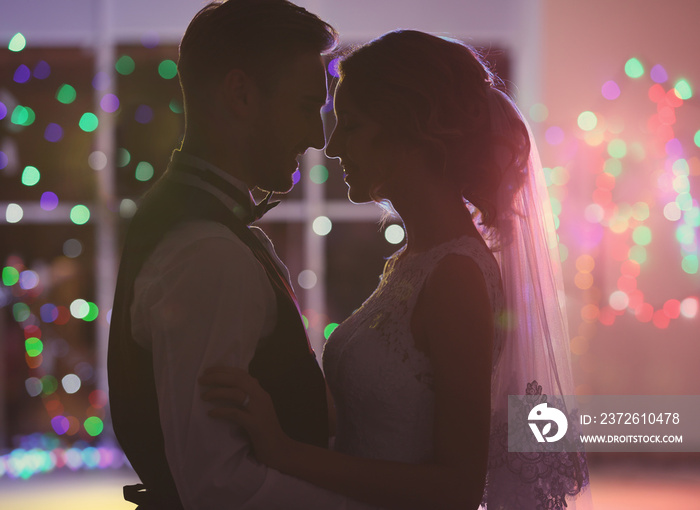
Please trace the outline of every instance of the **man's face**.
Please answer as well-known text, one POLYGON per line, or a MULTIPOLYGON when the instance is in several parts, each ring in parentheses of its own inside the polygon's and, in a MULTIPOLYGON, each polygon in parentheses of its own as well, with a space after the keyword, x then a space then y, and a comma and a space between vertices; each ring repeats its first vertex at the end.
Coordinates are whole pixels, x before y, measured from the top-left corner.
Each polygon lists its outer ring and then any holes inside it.
POLYGON ((271 91, 262 92, 260 114, 258 121, 252 126, 250 139, 251 171, 256 186, 266 191, 287 192, 293 187, 292 175, 298 168, 297 157, 305 152, 310 147, 321 149, 325 142, 320 108, 326 103, 327 93, 325 68, 319 54, 308 53, 299 55, 291 62, 284 66, 271 91))

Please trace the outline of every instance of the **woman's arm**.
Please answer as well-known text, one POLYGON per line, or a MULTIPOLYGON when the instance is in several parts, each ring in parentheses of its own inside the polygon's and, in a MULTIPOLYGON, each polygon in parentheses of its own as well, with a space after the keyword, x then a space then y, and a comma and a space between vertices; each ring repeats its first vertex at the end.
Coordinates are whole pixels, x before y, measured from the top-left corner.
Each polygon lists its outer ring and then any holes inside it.
MULTIPOLYGON (((489 435, 491 360, 493 328, 492 313, 484 280, 478 266, 469 258, 450 255, 441 262, 426 283, 414 313, 413 328, 418 338, 423 340, 434 369, 435 409, 434 442, 435 457, 430 463, 414 464, 359 458, 293 441, 283 434, 275 418, 272 403, 256 382, 237 380, 234 384, 252 396, 246 409, 216 408, 209 413, 213 416, 226 417, 248 429, 257 457, 272 467, 320 486, 368 503, 390 509, 429 509, 477 508, 481 501, 485 480, 489 435)), ((215 373, 202 383, 226 385, 232 381, 221 375, 217 380, 215 373)), ((212 389, 206 397, 210 400, 225 398, 225 394, 212 389)))

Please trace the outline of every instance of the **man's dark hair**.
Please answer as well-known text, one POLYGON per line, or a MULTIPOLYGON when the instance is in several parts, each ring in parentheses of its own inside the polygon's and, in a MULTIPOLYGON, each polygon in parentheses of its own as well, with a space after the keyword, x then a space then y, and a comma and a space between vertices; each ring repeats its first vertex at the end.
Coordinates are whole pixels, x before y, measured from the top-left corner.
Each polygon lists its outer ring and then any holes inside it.
POLYGON ((181 41, 178 67, 179 77, 185 98, 188 102, 205 92, 210 84, 217 83, 232 69, 240 69, 250 74, 262 88, 270 88, 274 83, 274 78, 283 64, 301 53, 314 52, 321 54, 332 51, 337 46, 338 35, 335 29, 312 13, 286 0, 230 0, 210 3, 198 12, 190 23, 181 41))

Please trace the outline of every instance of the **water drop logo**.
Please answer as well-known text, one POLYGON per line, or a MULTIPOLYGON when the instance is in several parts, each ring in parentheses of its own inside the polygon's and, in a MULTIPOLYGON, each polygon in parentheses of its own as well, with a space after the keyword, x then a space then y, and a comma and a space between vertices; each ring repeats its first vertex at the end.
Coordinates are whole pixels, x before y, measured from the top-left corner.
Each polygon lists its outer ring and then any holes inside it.
POLYGON ((547 403, 541 403, 534 407, 528 415, 529 425, 534 435, 538 442, 555 442, 561 439, 566 433, 568 429, 568 422, 566 416, 559 410, 555 408, 547 407, 547 403), (556 423, 557 427, 557 432, 552 437, 548 436, 552 428, 552 422, 556 423), (536 423, 532 423, 532 421, 541 422, 547 422, 541 430, 536 423))

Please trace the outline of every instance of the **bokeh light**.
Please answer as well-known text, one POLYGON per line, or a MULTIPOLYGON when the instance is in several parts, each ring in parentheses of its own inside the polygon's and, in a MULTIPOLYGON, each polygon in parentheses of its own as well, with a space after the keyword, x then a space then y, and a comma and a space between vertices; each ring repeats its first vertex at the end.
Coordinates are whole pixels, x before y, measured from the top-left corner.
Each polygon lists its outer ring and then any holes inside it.
POLYGON ((597 117, 593 112, 589 111, 585 111, 580 114, 577 121, 578 125, 580 129, 586 131, 590 131, 596 128, 598 121, 597 117))
POLYGON ((81 380, 77 375, 73 374, 67 374, 62 378, 61 383, 64 389, 68 394, 73 394, 80 390, 81 384, 81 380))
POLYGON ((298 282, 301 287, 307 290, 313 288, 317 284, 318 280, 316 273, 313 271, 308 269, 300 272, 297 279, 298 282))
POLYGON ((105 153, 100 151, 93 151, 88 157, 88 163, 91 169, 98 171, 103 170, 107 165, 108 161, 107 157, 105 153))
POLYGON ((332 222, 328 217, 324 216, 320 216, 315 218, 312 224, 312 228, 315 233, 320 236, 325 236, 329 234, 332 228, 332 222))
POLYGON ((116 156, 116 163, 118 167, 122 168, 128 165, 131 159, 131 155, 127 149, 123 148, 118 148, 116 156))
POLYGON ((552 126, 547 129, 545 133, 545 137, 547 142, 552 145, 559 145, 564 141, 565 137, 564 131, 560 127, 556 126, 552 126))
POLYGON ((664 67, 658 64, 651 68, 650 72, 650 76, 653 81, 660 84, 665 83, 668 79, 668 75, 664 67))
POLYGON ((119 209, 119 213, 122 218, 132 218, 137 210, 137 206, 136 202, 130 199, 123 199, 120 203, 119 209))
POLYGON ((92 132, 96 130, 99 122, 97 117, 94 113, 90 112, 85 112, 81 117, 79 122, 79 126, 83 131, 88 132, 92 132))
POLYGON ((73 317, 77 319, 83 319, 89 314, 90 308, 88 302, 83 299, 75 299, 70 305, 70 312, 73 317))
POLYGON ((11 117, 11 122, 17 125, 26 126, 30 126, 36 120, 36 116, 32 108, 26 106, 18 105, 13 111, 11 117))
POLYGON ((154 116, 152 108, 149 106, 144 104, 140 104, 136 109, 134 117, 137 122, 142 124, 146 124, 152 121, 154 116))
POLYGON ((118 73, 122 75, 128 75, 132 73, 135 69, 135 63, 133 59, 127 55, 122 55, 115 64, 115 68, 118 73))
POLYGON ((161 77, 165 79, 171 79, 177 76, 177 67, 176 63, 172 60, 163 60, 158 67, 158 72, 161 77))
POLYGON ((693 94, 692 89, 689 83, 684 79, 678 81, 675 85, 674 90, 677 96, 683 100, 687 100, 691 98, 693 94))
POLYGON ((136 180, 143 182, 148 181, 153 178, 154 174, 154 168, 149 162, 142 161, 137 164, 135 171, 135 176, 136 180))
POLYGON ((55 96, 58 101, 64 104, 70 104, 76 100, 77 94, 75 88, 68 84, 63 83, 58 89, 55 96))
POLYGON ((70 212, 70 217, 71 221, 77 225, 82 225, 88 222, 90 218, 90 213, 89 209, 85 206, 80 204, 73 207, 70 212))
POLYGON ((7 223, 17 223, 22 220, 24 212, 22 208, 19 204, 13 203, 9 203, 6 208, 5 217, 7 223))
POLYGON ((340 77, 339 73, 339 69, 340 59, 338 58, 334 58, 329 62, 328 67, 328 71, 331 76, 338 78, 340 77))
POLYGON ((54 123, 49 123, 46 128, 44 134, 44 138, 48 141, 54 143, 59 142, 63 137, 63 131, 62 127, 58 124, 54 123))
POLYGON ((309 176, 312 182, 318 184, 322 184, 326 182, 328 178, 328 172, 327 168, 323 165, 314 165, 309 171, 309 176))
POLYGON ((11 38, 8 45, 8 49, 13 52, 19 52, 23 50, 26 46, 26 39, 23 34, 18 32, 11 38))
POLYGON ((16 68, 13 79, 16 83, 26 83, 31 77, 31 71, 26 65, 22 64, 16 68))
POLYGON ((323 332, 324 336, 325 339, 328 340, 333 332, 340 325, 337 323, 330 323, 325 327, 323 332))
POLYGON ((75 258, 81 255, 83 247, 81 243, 76 239, 69 239, 63 243, 63 252, 66 257, 71 258, 75 258))
POLYGON ((32 186, 36 185, 39 181, 41 176, 39 171, 36 167, 32 166, 26 166, 22 173, 21 181, 23 185, 28 186, 32 186))
POLYGON ((109 93, 103 96, 100 101, 100 106, 102 110, 108 113, 112 113, 116 112, 119 108, 120 102, 117 96, 113 94, 109 93))
POLYGON ((639 78, 644 75, 644 67, 642 63, 636 58, 630 58, 625 64, 625 73, 631 78, 639 78))
POLYGON ((14 285, 19 282, 19 271, 15 268, 11 266, 7 266, 2 269, 2 280, 4 285, 9 287, 14 285))
POLYGON ((86 419, 84 423, 84 427, 86 431, 89 435, 93 437, 99 435, 103 431, 104 425, 101 419, 95 416, 93 416, 86 419))
POLYGON ((38 79, 42 80, 48 78, 51 73, 51 69, 49 64, 45 60, 40 60, 35 66, 33 72, 33 76, 38 79))
POLYGON ((545 104, 540 103, 536 103, 531 107, 529 111, 530 119, 534 122, 538 123, 545 122, 549 115, 549 111, 545 104))
POLYGON ((402 226, 397 224, 391 224, 385 229, 384 234, 386 241, 392 244, 399 244, 404 241, 405 236, 405 232, 402 226))

